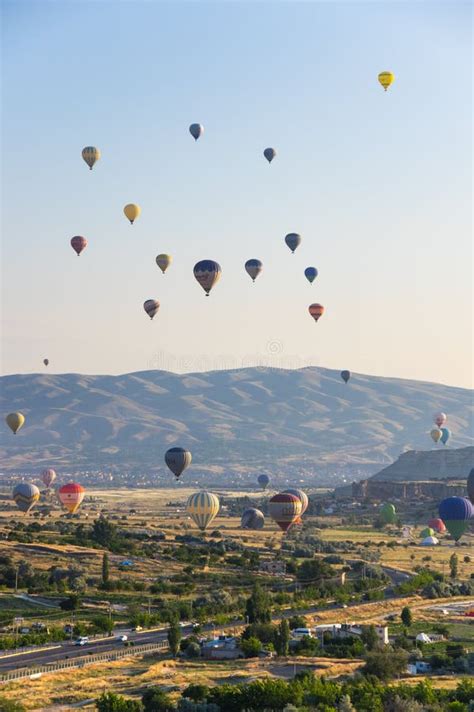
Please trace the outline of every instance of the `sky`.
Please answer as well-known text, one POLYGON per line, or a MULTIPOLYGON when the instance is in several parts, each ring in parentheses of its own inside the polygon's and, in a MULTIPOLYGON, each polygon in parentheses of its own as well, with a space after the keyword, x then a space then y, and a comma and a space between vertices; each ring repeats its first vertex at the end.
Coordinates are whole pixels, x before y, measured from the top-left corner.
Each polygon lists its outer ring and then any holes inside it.
POLYGON ((471 160, 472 8, 468 2, 391 2, 58 2, 3 1, 2 326, 2 373, 43 371, 42 358, 50 358, 49 372, 120 373, 157 368, 181 372, 259 365, 292 368, 312 365, 379 375, 427 380, 465 387, 472 386, 473 312, 471 160), (193 265, 200 259, 214 259, 222 266, 222 277, 208 299, 193 277, 193 265), (103 157, 90 172, 80 155, 84 145, 99 146, 103 157), (243 269, 247 258, 261 259, 265 268, 254 285, 243 269), (140 204, 143 213, 132 227, 121 212, 129 201, 140 204), (175 260, 164 277, 154 262, 157 253, 170 253, 175 260), (394 71, 395 82, 386 94, 376 80, 379 71, 394 71), (300 232, 303 241, 293 256, 283 241, 288 232, 300 232), (158 298, 162 307, 152 322, 143 311, 143 301, 158 298), (90 242, 79 259, 68 243, 77 234, 90 242), (312 301, 324 304, 326 312, 316 325, 307 312, 312 301), (187 130, 193 121, 204 124, 205 134, 195 143, 187 130), (304 277, 304 268, 316 265, 320 275, 311 286, 304 277), (270 166, 261 154, 267 145, 279 152, 270 166))

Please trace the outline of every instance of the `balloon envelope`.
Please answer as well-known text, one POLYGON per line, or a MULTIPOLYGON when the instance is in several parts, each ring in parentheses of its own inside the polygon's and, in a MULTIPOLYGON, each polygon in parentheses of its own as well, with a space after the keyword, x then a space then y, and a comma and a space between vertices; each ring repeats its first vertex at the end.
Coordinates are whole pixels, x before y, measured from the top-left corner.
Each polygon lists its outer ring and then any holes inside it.
POLYGON ((82 252, 87 246, 88 242, 86 238, 82 236, 75 236, 69 241, 72 247, 79 257, 82 252))
POLYGON ((264 521, 265 521, 263 513, 259 510, 255 508, 248 508, 244 510, 241 519, 241 527, 244 529, 261 530, 264 526, 264 521))
POLYGON ((309 305, 308 310, 310 314, 316 323, 323 314, 325 310, 324 306, 320 304, 316 303, 309 305))
POLYGON ((449 429, 447 428, 441 428, 441 436, 440 440, 445 446, 450 437, 451 433, 449 429))
POLYGON ((184 471, 191 463, 192 459, 192 455, 190 451, 180 447, 172 447, 165 454, 165 460, 166 464, 176 477, 178 479, 184 471))
POLYGON ((197 141, 199 137, 203 134, 204 130, 204 128, 201 124, 197 123, 194 123, 189 126, 189 131, 195 140, 197 141))
POLYGON ((385 524, 391 524, 395 523, 396 519, 396 510, 394 505, 390 503, 386 503, 381 506, 380 511, 380 516, 382 520, 385 524))
POLYGON ((86 146, 88 147, 83 148, 82 153, 83 160, 85 161, 91 170, 96 162, 100 159, 101 153, 99 149, 95 147, 91 146, 86 146))
POLYGON ((43 483, 44 483, 46 487, 50 487, 56 478, 56 473, 54 469, 50 468, 45 468, 41 473, 41 479, 43 483))
POLYGON ((123 211, 126 217, 127 217, 131 224, 133 224, 135 220, 140 216, 141 210, 140 206, 136 204, 128 204, 124 207, 123 211))
POLYGON ((268 485, 270 481, 270 480, 269 476, 265 474, 262 474, 258 476, 257 481, 260 486, 264 491, 268 485))
POLYGON ((257 259, 249 259, 245 264, 245 269, 254 282, 257 276, 261 273, 263 269, 263 265, 261 261, 257 259))
POLYGON ((420 532, 420 537, 424 539, 424 538, 434 536, 435 532, 434 528, 428 527, 424 527, 420 532))
POLYGON ((434 530, 438 533, 443 533, 446 531, 446 527, 442 519, 440 518, 433 518, 428 521, 428 526, 434 530))
POLYGON ((308 497, 304 491, 300 489, 294 488, 288 488, 283 491, 284 494, 291 494, 295 496, 300 500, 302 507, 300 515, 302 516, 305 512, 307 510, 309 502, 308 497))
POLYGON ((447 415, 442 412, 438 412, 434 414, 433 418, 436 425, 440 428, 444 425, 447 420, 447 415))
POLYGON ((68 483, 60 488, 58 491, 58 496, 61 502, 70 513, 76 512, 83 500, 85 495, 85 489, 80 484, 74 483, 68 483))
POLYGON ((279 493, 270 499, 268 506, 269 508, 269 513, 272 518, 285 533, 296 521, 300 517, 302 508, 301 501, 294 495, 286 493, 279 493))
POLYGON ((467 487, 468 495, 470 500, 474 505, 474 468, 472 468, 469 474, 467 481, 467 487))
POLYGON ((27 513, 36 503, 40 497, 40 491, 35 485, 28 483, 18 483, 13 489, 12 496, 16 504, 21 511, 27 513))
POLYGON ((318 270, 314 267, 307 267, 304 272, 305 276, 310 283, 312 283, 318 275, 318 270))
POLYGON ((384 71, 378 74, 378 80, 381 85, 384 89, 386 92, 394 80, 394 74, 388 71, 384 71))
POLYGON ((193 271, 195 278, 204 290, 208 297, 212 288, 219 280, 221 276, 221 268, 219 264, 212 260, 202 260, 195 264, 193 271))
POLYGON ((162 272, 164 274, 172 262, 172 258, 171 255, 165 254, 159 254, 156 258, 156 262, 158 266, 162 272))
POLYGON ((296 233, 290 233, 285 236, 285 242, 291 251, 293 253, 294 253, 296 249, 300 244, 302 239, 300 235, 296 233))
POLYGON ((263 155, 270 164, 275 157, 276 155, 276 150, 273 148, 269 147, 264 150, 263 155))
POLYGON ((49 364, 49 359, 45 358, 47 359, 43 359, 43 364, 46 366, 50 365, 49 364))
POLYGON ((149 299, 144 302, 143 307, 145 311, 152 320, 158 312, 161 305, 158 300, 149 299))
POLYGON ((190 516, 201 531, 204 531, 215 518, 219 511, 220 505, 218 497, 214 494, 206 491, 202 491, 191 495, 188 499, 186 509, 190 516))
POLYGON ((445 499, 439 504, 439 515, 454 540, 458 541, 466 530, 470 520, 474 515, 474 508, 471 502, 466 498, 453 496, 445 499))
POLYGON ((16 434, 18 430, 22 427, 25 421, 24 415, 20 412, 14 412, 7 415, 5 419, 7 424, 14 434, 16 434))
POLYGON ((348 370, 343 370, 340 375, 341 375, 342 380, 346 383, 348 382, 351 376, 350 371, 348 370))
POLYGON ((430 431, 430 435, 432 439, 435 443, 438 443, 442 435, 442 431, 438 428, 434 428, 430 431))

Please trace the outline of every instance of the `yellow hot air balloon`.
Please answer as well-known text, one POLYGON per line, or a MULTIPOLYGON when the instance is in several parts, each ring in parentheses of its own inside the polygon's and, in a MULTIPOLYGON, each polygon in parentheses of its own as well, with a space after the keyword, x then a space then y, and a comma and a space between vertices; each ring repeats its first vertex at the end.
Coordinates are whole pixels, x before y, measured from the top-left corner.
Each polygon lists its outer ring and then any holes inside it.
POLYGON ((167 254, 159 254, 156 258, 156 262, 158 266, 161 270, 163 274, 166 272, 167 268, 171 265, 172 261, 172 256, 167 254))
POLYGON ((14 412, 6 415, 6 422, 14 434, 16 434, 18 430, 22 427, 25 421, 24 415, 20 412, 14 412))
POLYGON ((101 153, 99 149, 95 147, 91 146, 86 146, 82 151, 82 155, 83 159, 87 164, 91 170, 96 162, 100 159, 101 153))
POLYGON ((124 207, 123 211, 125 215, 129 220, 132 225, 137 217, 138 218, 141 212, 141 207, 136 204, 128 204, 124 207))
POLYGON ((378 74, 378 80, 381 85, 384 89, 386 91, 390 86, 393 82, 395 77, 393 73, 388 71, 385 71, 378 74))
POLYGON ((203 531, 207 528, 217 515, 220 507, 219 499, 215 494, 204 491, 200 491, 190 496, 187 503, 186 509, 197 526, 203 531))

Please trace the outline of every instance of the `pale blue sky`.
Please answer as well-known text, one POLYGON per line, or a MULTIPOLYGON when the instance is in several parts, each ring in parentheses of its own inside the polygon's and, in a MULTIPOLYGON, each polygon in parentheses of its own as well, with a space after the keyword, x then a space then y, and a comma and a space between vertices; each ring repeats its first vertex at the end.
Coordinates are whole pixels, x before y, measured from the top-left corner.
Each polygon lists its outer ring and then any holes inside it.
POLYGON ((262 363, 291 367, 311 364, 375 374, 425 379, 463 386, 472 385, 471 139, 471 9, 469 3, 338 2, 44 2, 3 2, 3 343, 2 366, 5 373, 40 371, 46 355, 52 372, 116 373, 156 367, 187 371, 262 363), (195 261, 214 258, 222 265, 222 278, 208 300, 191 274, 195 261), (102 158, 91 173, 80 157, 84 145, 100 146, 102 158), (251 257, 262 259, 265 271, 253 285, 242 266, 251 257), (132 228, 121 211, 128 201, 140 203, 143 214, 132 228), (301 232, 303 243, 293 257, 282 240, 289 231, 301 232), (90 245, 78 260, 68 242, 76 233, 87 237, 90 245), (171 252, 175 261, 164 278, 154 263, 159 252, 171 252), (151 323, 141 307, 148 297, 161 300, 161 311, 151 323), (381 70, 393 70, 397 79, 386 95, 376 81, 381 70), (306 307, 317 300, 327 311, 316 326, 306 307), (206 133, 196 144, 187 131, 191 122, 203 122, 206 133), (321 274, 311 287, 302 274, 306 266, 315 265, 321 274), (261 155, 265 146, 274 146, 279 154, 270 166, 261 155))

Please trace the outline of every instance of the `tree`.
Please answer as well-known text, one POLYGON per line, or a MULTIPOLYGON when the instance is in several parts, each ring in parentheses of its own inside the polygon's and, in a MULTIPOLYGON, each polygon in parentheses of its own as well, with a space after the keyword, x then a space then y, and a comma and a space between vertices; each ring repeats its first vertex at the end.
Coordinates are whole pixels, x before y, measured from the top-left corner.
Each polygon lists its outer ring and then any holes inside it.
POLYGON ((158 687, 149 687, 144 693, 142 697, 142 701, 144 712, 171 712, 175 709, 171 699, 165 692, 158 687))
MULTIPOLYGON (((124 697, 111 692, 105 692, 96 700, 96 709, 100 712, 141 712, 142 706, 140 702, 136 701, 128 700, 124 697)), ((1 706, 0 709, 4 710, 1 706)))
POLYGON ((81 601, 77 594, 70 594, 68 597, 60 602, 60 608, 64 611, 72 611, 76 610, 80 607, 81 601))
POLYGON ((252 637, 241 641, 241 648, 247 658, 257 657, 261 651, 262 647, 261 641, 256 638, 252 637))
POLYGON ((255 583, 251 596, 247 599, 246 606, 246 615, 249 623, 265 623, 271 621, 271 607, 269 595, 263 590, 259 583, 255 583))
POLYGON ((455 580, 458 576, 458 567, 459 561, 458 557, 456 553, 453 553, 450 558, 449 560, 450 570, 450 577, 455 580))
POLYGON ((114 623, 112 619, 106 615, 100 614, 93 617, 91 621, 94 626, 98 632, 106 633, 111 634, 114 627, 114 623))
POLYGON ((407 606, 406 606, 402 609, 401 614, 401 619, 403 624, 408 628, 412 625, 413 619, 411 611, 409 607, 407 606))
POLYGON ((175 619, 170 625, 167 636, 170 649, 173 656, 176 656, 179 650, 180 641, 182 636, 181 629, 179 624, 175 619))
POLYGON ((102 583, 106 586, 109 581, 109 557, 107 552, 104 552, 102 560, 102 583))
POLYGON ((209 687, 203 684, 195 683, 190 685, 182 692, 182 696, 190 699, 195 702, 200 702, 206 700, 209 694, 209 687))
POLYGON ((361 639, 364 644, 369 651, 374 650, 378 646, 379 640, 376 630, 375 625, 369 625, 362 629, 361 639))
POLYGON ((116 525, 103 516, 101 516, 95 520, 93 526, 91 534, 91 538, 100 545, 111 549, 117 542, 117 538, 118 538, 116 525))
POLYGON ((333 577, 335 573, 334 569, 327 563, 319 559, 309 559, 304 561, 298 566, 297 573, 297 580, 303 583, 314 583, 327 578, 333 577))
POLYGON ((275 639, 275 645, 276 651, 278 655, 284 656, 288 655, 289 650, 290 630, 288 622, 285 618, 280 623, 278 627, 277 633, 275 639))
POLYGON ((368 652, 366 658, 366 664, 362 671, 366 676, 373 675, 384 681, 389 680, 397 676, 406 669, 408 659, 408 655, 404 650, 400 649, 395 650, 387 646, 382 650, 368 652))
POLYGON ((349 695, 344 695, 339 702, 337 708, 339 712, 356 712, 356 708, 352 705, 351 699, 349 695))
POLYGON ((2 695, 0 698, 0 708, 1 712, 25 712, 25 707, 20 702, 16 702, 12 700, 7 699, 2 695))

